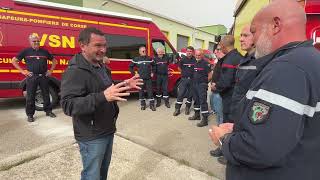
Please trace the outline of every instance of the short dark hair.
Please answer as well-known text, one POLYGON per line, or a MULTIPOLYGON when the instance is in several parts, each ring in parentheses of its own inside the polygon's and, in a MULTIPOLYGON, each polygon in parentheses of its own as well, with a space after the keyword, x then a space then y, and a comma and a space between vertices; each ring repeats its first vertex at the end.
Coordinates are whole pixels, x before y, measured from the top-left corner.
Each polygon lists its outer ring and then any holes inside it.
POLYGON ((185 49, 194 51, 194 47, 193 46, 189 46, 185 49))
POLYGON ((94 27, 88 27, 84 29, 80 32, 79 37, 79 43, 86 44, 88 44, 90 42, 91 34, 95 34, 97 35, 104 36, 105 34, 101 31, 98 29, 94 27))
POLYGON ((141 48, 145 48, 147 47, 143 45, 139 47, 139 51, 141 48))

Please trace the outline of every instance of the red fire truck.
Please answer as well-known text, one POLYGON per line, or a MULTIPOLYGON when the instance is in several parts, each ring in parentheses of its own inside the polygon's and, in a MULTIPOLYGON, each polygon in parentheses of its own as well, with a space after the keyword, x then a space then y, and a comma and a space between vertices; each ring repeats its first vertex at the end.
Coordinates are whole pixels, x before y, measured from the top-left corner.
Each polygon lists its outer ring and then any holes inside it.
POLYGON ((305 11, 307 15, 307 24, 306 29, 307 33, 307 37, 314 40, 314 46, 319 49, 320 49, 320 1, 318 0, 306 0, 305 3, 305 11))
MULTIPOLYGON (((120 81, 131 77, 128 67, 133 57, 138 56, 138 48, 143 45, 146 46, 149 56, 154 56, 155 50, 159 47, 163 47, 168 55, 175 61, 178 56, 176 51, 156 25, 148 18, 87 8, 65 5, 43 1, 29 0, 2 0, 0 3, 0 98, 18 97, 23 95, 26 88, 25 81, 25 77, 16 70, 11 63, 12 58, 20 51, 25 48, 30 46, 28 40, 28 36, 33 33, 37 34, 40 38, 40 46, 44 47, 52 53, 59 62, 50 79, 50 97, 53 104, 57 104, 59 99, 59 89, 61 76, 67 66, 69 60, 72 56, 80 51, 77 41, 80 30, 88 26, 97 27, 105 33, 108 44, 107 56, 111 62, 109 65, 112 71, 112 78, 116 81, 120 81)), ((175 93, 180 79, 180 73, 177 68, 177 64, 170 64, 169 68, 170 76, 168 88, 169 92, 175 93)), ((42 110, 42 97, 39 89, 36 98, 36 106, 37 110, 42 110)), ((25 63, 22 61, 20 66, 25 67, 25 63)))

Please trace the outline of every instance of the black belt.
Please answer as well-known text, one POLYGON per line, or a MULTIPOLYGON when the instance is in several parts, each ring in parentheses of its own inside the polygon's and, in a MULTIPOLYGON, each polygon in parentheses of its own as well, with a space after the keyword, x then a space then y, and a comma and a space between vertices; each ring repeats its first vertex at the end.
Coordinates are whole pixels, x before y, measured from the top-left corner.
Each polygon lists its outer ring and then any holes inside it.
POLYGON ((191 77, 182 77, 182 79, 194 79, 191 77))
POLYGON ((32 73, 33 76, 46 76, 46 73, 32 73))

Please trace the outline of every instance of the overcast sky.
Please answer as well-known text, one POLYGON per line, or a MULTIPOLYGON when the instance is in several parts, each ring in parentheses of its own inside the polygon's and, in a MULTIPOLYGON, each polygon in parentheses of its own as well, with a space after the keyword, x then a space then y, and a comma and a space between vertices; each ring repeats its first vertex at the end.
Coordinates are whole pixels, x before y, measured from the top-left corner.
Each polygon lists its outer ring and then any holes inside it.
POLYGON ((235 6, 235 0, 121 0, 129 3, 157 13, 162 14, 166 16, 189 24, 195 26, 203 26, 217 24, 223 24, 229 29, 232 25, 234 19, 233 17, 233 13, 235 6))

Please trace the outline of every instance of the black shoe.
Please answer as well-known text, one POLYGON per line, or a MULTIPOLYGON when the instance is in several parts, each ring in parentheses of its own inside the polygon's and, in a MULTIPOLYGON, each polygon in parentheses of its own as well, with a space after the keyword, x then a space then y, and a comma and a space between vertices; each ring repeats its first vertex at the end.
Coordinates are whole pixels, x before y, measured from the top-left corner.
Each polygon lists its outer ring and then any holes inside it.
POLYGON ((207 116, 203 116, 202 120, 198 123, 197 122, 197 127, 203 127, 208 125, 208 117, 207 116))
POLYGON ((160 107, 161 105, 161 99, 159 98, 157 98, 156 103, 156 107, 160 107))
POLYGON ((46 112, 46 116, 48 116, 52 118, 55 118, 57 116, 52 112, 46 112))
POLYGON ((145 110, 146 109, 146 105, 141 105, 141 110, 145 110))
POLYGON ((175 112, 174 110, 173 116, 178 116, 180 113, 180 109, 175 109, 175 112))
POLYGON ((165 106, 168 108, 170 108, 170 105, 169 100, 165 100, 165 106))
POLYGON ((33 116, 28 116, 27 121, 30 122, 34 122, 34 120, 33 116))
POLYGON ((185 115, 189 115, 190 113, 190 107, 188 106, 186 106, 185 111, 185 115))
POLYGON ((155 104, 150 104, 150 108, 152 111, 156 111, 156 109, 154 105, 155 104))
POLYGON ((219 157, 218 158, 218 162, 224 165, 228 164, 227 163, 227 159, 223 156, 219 157))
POLYGON ((194 115, 193 116, 188 118, 188 120, 200 120, 201 119, 200 114, 200 112, 196 111, 194 115))
POLYGON ((211 156, 216 157, 218 157, 223 156, 222 152, 220 148, 216 148, 218 149, 212 150, 209 152, 211 156))

